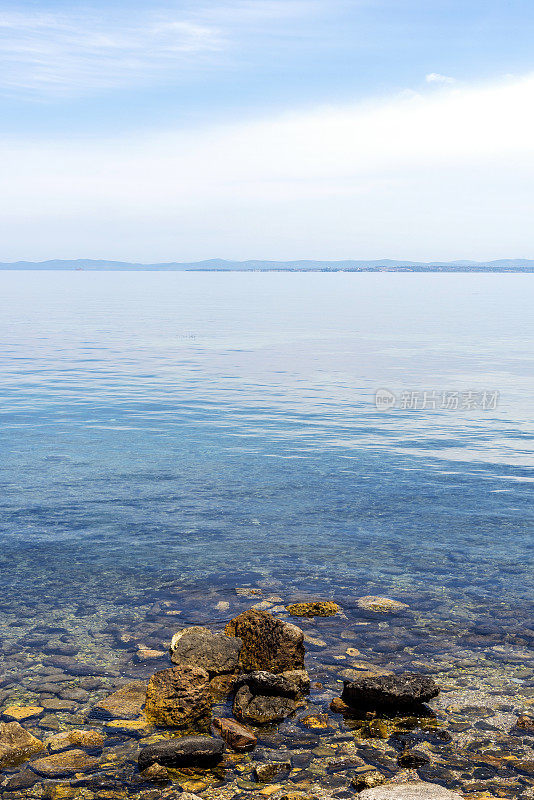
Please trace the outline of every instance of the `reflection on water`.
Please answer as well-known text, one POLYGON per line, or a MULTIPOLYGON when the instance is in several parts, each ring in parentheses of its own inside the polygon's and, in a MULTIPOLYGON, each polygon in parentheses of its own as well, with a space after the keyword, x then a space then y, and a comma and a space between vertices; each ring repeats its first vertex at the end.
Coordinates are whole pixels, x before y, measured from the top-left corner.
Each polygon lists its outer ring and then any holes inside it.
MULTIPOLYGON (((362 660, 389 668, 425 669, 451 683, 451 691, 498 693, 502 716, 522 708, 534 673, 528 647, 532 635, 531 602, 533 383, 533 275, 169 274, 1 273, 2 408, 1 577, 5 637, 0 655, 1 701, 17 696, 35 700, 35 680, 67 658, 93 667, 106 685, 128 674, 150 674, 154 666, 135 662, 137 645, 161 645, 176 627, 173 609, 184 622, 217 624, 248 605, 235 597, 235 586, 261 586, 264 600, 281 615, 288 601, 305 596, 334 598, 344 607, 345 619, 303 624, 324 647, 309 646, 309 661, 325 688, 335 688, 348 644, 362 652, 362 660), (376 410, 373 396, 380 387, 394 391, 500 391, 496 410, 376 410), (385 594, 407 602, 411 611, 395 619, 363 620, 354 601, 366 594, 385 594), (117 626, 133 633, 132 645, 117 644, 117 626), (231 604, 227 613, 215 610, 219 602, 231 604)), ((476 724, 459 710, 450 724, 476 724)), ((448 782, 458 786, 458 771, 448 782)))

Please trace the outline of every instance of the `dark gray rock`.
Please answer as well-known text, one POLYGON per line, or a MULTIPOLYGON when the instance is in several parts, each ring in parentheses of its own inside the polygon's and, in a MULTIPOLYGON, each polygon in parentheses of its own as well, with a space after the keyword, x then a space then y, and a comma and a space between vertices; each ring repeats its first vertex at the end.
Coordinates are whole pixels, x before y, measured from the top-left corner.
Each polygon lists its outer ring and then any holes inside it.
POLYGON ((211 676, 235 672, 238 668, 239 656, 242 645, 241 639, 220 633, 213 633, 206 628, 199 626, 193 626, 180 631, 173 636, 170 648, 171 661, 176 665, 201 667, 207 671, 211 676))
POLYGON ((345 681, 341 699, 352 708, 397 709, 404 709, 413 707, 427 702, 438 695, 439 688, 433 679, 427 676, 413 673, 406 673, 402 675, 391 675, 375 677, 366 677, 351 681, 345 681))
POLYGON ((138 756, 138 768, 142 772, 154 764, 172 768, 185 767, 209 767, 218 763, 223 755, 225 746, 223 739, 200 736, 191 736, 162 741, 148 746, 141 750, 138 756))
POLYGON ((242 686, 246 685, 253 695, 275 696, 296 699, 309 690, 309 677, 306 683, 302 677, 299 681, 296 676, 308 675, 303 671, 298 671, 282 674, 276 674, 266 671, 257 671, 245 674, 239 677, 236 684, 237 691, 242 686), (290 674, 291 678, 285 677, 290 674))
POLYGON ((289 697, 266 695, 253 695, 248 686, 244 684, 235 695, 233 709, 234 716, 240 720, 260 725, 281 721, 296 711, 303 704, 289 697))

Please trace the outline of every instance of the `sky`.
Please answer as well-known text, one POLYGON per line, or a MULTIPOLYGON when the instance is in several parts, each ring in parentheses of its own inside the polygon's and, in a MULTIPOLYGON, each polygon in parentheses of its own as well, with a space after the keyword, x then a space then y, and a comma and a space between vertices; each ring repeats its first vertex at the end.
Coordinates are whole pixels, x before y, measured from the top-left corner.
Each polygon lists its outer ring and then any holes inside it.
POLYGON ((85 3, 41 1, 1 4, 0 18, 0 261, 99 258, 145 262, 227 259, 400 259, 427 260, 534 258, 534 3, 530 0, 220 0, 85 3))

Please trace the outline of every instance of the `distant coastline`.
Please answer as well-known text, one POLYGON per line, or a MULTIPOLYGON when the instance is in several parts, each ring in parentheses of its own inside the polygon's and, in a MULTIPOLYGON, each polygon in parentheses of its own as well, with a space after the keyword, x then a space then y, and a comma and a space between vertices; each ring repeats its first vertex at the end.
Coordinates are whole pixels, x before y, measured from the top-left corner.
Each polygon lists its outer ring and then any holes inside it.
POLYGON ((475 272, 493 272, 497 273, 516 272, 530 273, 534 272, 534 260, 522 259, 504 259, 485 262, 465 261, 441 262, 419 262, 388 260, 360 261, 353 260, 331 261, 302 260, 285 262, 252 260, 242 261, 229 261, 221 259, 213 259, 195 262, 141 263, 89 259, 63 260, 58 259, 38 262, 21 261, 0 263, 0 270, 42 271, 47 270, 68 271, 175 271, 252 272, 442 272, 456 273, 475 272))

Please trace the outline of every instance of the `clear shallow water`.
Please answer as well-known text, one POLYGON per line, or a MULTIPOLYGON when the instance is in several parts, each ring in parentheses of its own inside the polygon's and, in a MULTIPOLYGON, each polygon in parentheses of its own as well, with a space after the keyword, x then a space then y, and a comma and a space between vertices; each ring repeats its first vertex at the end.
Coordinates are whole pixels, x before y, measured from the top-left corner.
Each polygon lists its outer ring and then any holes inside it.
MULTIPOLYGON (((518 715, 531 709, 534 687, 532 603, 532 482, 534 414, 534 275, 17 273, 0 272, 1 409, 0 518, 0 712, 12 703, 68 704, 25 725, 38 736, 95 721, 86 716, 96 700, 126 679, 145 677, 168 664, 164 655, 152 663, 138 659, 138 647, 164 649, 177 627, 199 623, 222 629, 226 620, 258 601, 282 618, 289 600, 333 597, 344 612, 329 619, 301 621, 307 636, 307 668, 315 682, 309 709, 325 713, 343 678, 369 668, 425 671, 443 685, 434 723, 452 734, 452 746, 420 724, 414 742, 430 743, 433 762, 419 776, 468 791, 486 790, 504 797, 528 797, 533 750, 509 731, 518 715), (377 389, 401 392, 500 392, 498 407, 487 409, 396 408, 378 411, 373 398, 377 389), (408 604, 406 612, 377 616, 358 607, 357 597, 382 593, 408 604), (245 585, 256 589, 247 597, 234 591, 245 585)), ((354 740, 353 724, 329 714, 329 731, 313 733, 292 719, 259 737, 267 761, 282 747, 336 746, 354 740)), ((136 786, 137 741, 126 734, 116 749, 109 743, 104 751, 104 779, 120 789, 136 786)), ((355 738, 358 755, 391 775, 405 735, 381 743, 364 731, 355 738)), ((319 779, 345 792, 352 778, 340 773, 319 779)), ((229 765, 223 780, 232 785, 251 772, 234 773, 229 765)))
POLYGON ((104 569, 173 574, 175 579, 265 572, 314 586, 327 577, 331 584, 394 591, 427 586, 429 576, 458 593, 516 600, 529 598, 528 572, 532 530, 533 395, 534 383, 534 278, 530 275, 173 274, 67 273, 2 273, 2 510, 2 546, 11 563, 2 580, 59 568, 67 574, 78 564, 88 574, 104 569), (497 410, 376 410, 373 393, 380 388, 401 391, 500 391, 497 410))

